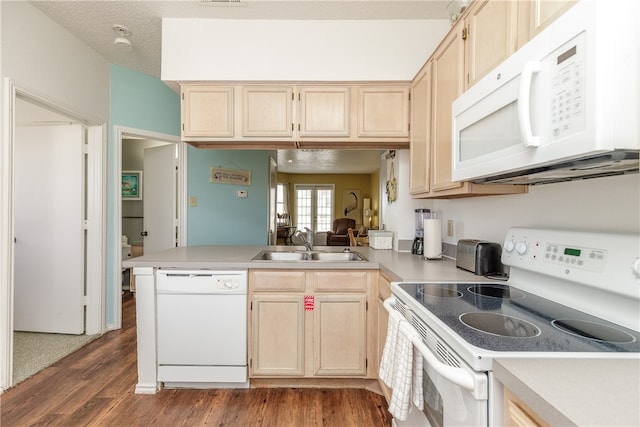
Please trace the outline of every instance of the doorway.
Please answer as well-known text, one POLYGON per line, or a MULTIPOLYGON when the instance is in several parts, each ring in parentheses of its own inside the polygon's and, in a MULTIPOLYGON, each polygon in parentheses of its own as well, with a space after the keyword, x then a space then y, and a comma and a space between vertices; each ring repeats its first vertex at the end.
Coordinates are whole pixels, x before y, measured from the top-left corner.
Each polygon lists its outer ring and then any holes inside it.
MULTIPOLYGON (((0 189, 3 206, 2 219, 3 271, 0 281, 3 318, 0 340, 2 355, 2 390, 15 384, 14 366, 22 364, 21 354, 25 347, 17 349, 13 329, 53 337, 38 353, 55 353, 60 336, 85 342, 104 331, 103 291, 105 283, 103 266, 105 261, 102 248, 106 226, 103 215, 105 128, 54 102, 19 88, 7 80, 7 107, 4 121, 9 124, 2 140, 4 186, 0 189)), ((35 341, 39 346, 42 341, 29 339, 27 346, 29 351, 35 341)))
POLYGON ((122 291, 135 291, 135 281, 130 270, 122 270, 122 261, 127 258, 186 244, 186 146, 177 136, 162 134, 144 130, 115 126, 114 130, 115 156, 117 160, 114 175, 114 188, 121 189, 124 174, 139 176, 140 193, 134 198, 124 194, 116 195, 114 202, 115 221, 114 222, 114 236, 118 236, 118 240, 114 247, 114 321, 116 330, 121 327, 122 317, 122 291))

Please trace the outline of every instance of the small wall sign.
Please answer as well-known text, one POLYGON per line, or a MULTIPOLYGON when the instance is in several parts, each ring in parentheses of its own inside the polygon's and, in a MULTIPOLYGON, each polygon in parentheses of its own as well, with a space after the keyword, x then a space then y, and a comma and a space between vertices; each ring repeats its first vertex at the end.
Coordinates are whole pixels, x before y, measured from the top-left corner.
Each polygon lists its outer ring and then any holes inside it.
POLYGON ((240 170, 230 169, 225 169, 218 167, 210 167, 210 182, 213 183, 232 184, 239 185, 251 185, 251 171, 240 170))

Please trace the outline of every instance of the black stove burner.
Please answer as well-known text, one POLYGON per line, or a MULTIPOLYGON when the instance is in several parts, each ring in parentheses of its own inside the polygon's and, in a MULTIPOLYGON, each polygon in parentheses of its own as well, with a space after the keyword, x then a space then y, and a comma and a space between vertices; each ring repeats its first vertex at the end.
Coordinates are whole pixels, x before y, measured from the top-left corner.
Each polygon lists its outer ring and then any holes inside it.
POLYGON ((576 336, 593 340, 612 343, 632 343, 636 340, 632 335, 622 330, 599 323, 589 321, 585 321, 573 319, 558 319, 551 322, 553 326, 562 331, 576 336))
POLYGON ((524 338, 538 336, 541 332, 539 328, 527 321, 511 316, 501 314, 486 312, 471 312, 460 315, 460 321, 466 325, 481 332, 506 337, 511 337, 524 338))
POLYGON ((427 297, 450 298, 459 298, 463 296, 462 292, 458 291, 457 289, 453 289, 444 285, 438 285, 440 284, 432 286, 425 286, 419 289, 418 288, 418 293, 427 297))
POLYGON ((492 284, 477 284, 466 288, 471 292, 478 295, 494 298, 507 299, 520 299, 525 298, 525 294, 506 285, 492 284))
POLYGON ((640 352, 640 332, 610 322, 503 283, 405 282, 398 284, 399 293, 394 292, 399 300, 410 306, 414 313, 426 323, 446 327, 449 331, 439 330, 442 334, 452 333, 473 346, 491 351, 523 352, 640 352))

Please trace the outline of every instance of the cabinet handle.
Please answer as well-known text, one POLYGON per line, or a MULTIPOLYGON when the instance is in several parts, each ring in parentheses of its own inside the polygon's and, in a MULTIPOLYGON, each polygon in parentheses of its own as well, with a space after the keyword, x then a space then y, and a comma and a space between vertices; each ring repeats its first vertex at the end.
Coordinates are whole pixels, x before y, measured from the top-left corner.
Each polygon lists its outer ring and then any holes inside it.
POLYGON ((467 28, 463 28, 462 31, 462 39, 465 40, 467 39, 468 34, 468 30, 467 28))

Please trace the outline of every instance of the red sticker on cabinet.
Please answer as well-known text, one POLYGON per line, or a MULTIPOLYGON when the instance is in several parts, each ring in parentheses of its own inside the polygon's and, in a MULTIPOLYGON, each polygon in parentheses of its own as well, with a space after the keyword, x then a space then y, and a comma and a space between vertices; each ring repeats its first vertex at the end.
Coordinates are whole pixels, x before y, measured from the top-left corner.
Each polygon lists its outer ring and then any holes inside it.
POLYGON ((305 311, 313 311, 314 309, 314 296, 312 295, 308 295, 304 296, 304 307, 305 311))

